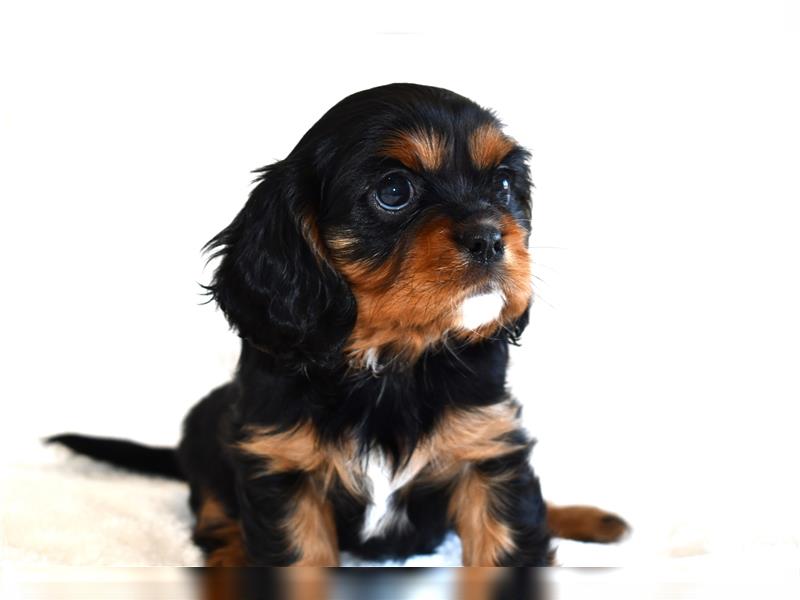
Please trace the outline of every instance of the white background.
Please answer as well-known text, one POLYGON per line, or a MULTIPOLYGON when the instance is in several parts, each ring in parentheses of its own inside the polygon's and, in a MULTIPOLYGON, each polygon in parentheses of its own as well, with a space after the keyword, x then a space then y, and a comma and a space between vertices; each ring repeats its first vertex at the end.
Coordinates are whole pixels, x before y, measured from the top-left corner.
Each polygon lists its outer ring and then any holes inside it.
POLYGON ((202 306, 199 283, 209 279, 199 248, 236 215, 250 187, 250 170, 283 157, 326 109, 350 92, 398 80, 448 87, 498 111, 512 135, 533 151, 534 198, 533 245, 537 298, 523 347, 515 353, 510 383, 525 405, 527 424, 539 440, 534 461, 550 500, 603 504, 624 514, 656 554, 703 553, 765 557, 771 549, 800 541, 797 418, 799 358, 800 98, 800 13, 793 2, 692 1, 477 2, 331 3, 319 6, 184 2, 13 2, 0 7, 0 203, 2 431, 6 460, 27 440, 65 430, 130 437, 152 443, 175 444, 182 417, 193 403, 232 373, 239 343, 213 306, 202 306))

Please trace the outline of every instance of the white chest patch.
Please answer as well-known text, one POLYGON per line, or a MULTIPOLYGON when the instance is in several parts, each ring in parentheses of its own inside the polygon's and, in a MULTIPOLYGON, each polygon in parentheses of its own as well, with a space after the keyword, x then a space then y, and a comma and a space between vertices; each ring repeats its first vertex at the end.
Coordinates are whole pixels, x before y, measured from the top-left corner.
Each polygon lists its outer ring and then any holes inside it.
POLYGON ((419 467, 415 467, 413 461, 405 468, 392 476, 392 471, 383 454, 378 451, 371 451, 368 457, 365 472, 366 486, 370 493, 370 502, 367 507, 365 518, 360 535, 362 540, 377 536, 390 528, 403 525, 407 519, 406 511, 394 505, 392 495, 410 481, 419 470, 419 467))
POLYGON ((486 324, 496 320, 500 315, 505 305, 505 296, 499 291, 492 291, 492 292, 471 296, 464 301, 461 308, 461 325, 464 329, 475 330, 486 324))

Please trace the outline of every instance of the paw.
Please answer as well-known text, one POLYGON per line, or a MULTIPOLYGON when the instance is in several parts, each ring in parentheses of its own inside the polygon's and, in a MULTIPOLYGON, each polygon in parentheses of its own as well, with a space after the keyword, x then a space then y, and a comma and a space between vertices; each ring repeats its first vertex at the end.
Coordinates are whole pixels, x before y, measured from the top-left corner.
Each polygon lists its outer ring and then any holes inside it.
POLYGON ((618 542, 629 533, 630 527, 622 518, 617 515, 592 506, 548 506, 547 513, 547 521, 551 534, 555 537, 585 542, 606 543, 618 542))

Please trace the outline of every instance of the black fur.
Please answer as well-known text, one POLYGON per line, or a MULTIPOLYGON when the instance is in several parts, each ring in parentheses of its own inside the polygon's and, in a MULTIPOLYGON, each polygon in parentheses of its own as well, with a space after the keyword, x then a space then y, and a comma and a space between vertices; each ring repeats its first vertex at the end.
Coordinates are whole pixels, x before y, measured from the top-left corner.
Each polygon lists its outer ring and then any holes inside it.
MULTIPOLYGON (((527 152, 516 146, 503 161, 513 176, 513 195, 508 207, 491 201, 493 173, 474 167, 460 145, 454 143, 452 159, 438 175, 407 174, 420 196, 414 209, 401 214, 382 213, 369 202, 370 191, 387 171, 401 167, 377 151, 388 132, 419 128, 438 131, 449 140, 462 140, 482 124, 498 124, 494 116, 469 100, 446 90, 398 83, 355 94, 333 107, 302 139, 287 158, 262 170, 260 179, 240 214, 206 246, 220 261, 208 290, 244 341, 235 380, 213 391, 189 413, 177 454, 181 474, 190 482, 192 507, 197 511, 203 493, 212 492, 224 505, 231 518, 240 521, 250 564, 289 565, 299 558, 282 524, 293 508, 293 495, 308 475, 298 471, 265 475, 263 461, 234 450, 253 425, 289 432, 302 423, 311 423, 323 442, 337 443, 345 436, 354 436, 362 453, 379 449, 399 467, 450 410, 469 410, 506 400, 507 344, 515 342, 527 323, 527 311, 489 338, 474 343, 452 342, 433 345, 414 361, 379 373, 353 366, 343 352, 356 321, 357 302, 344 276, 314 251, 313 235, 344 232, 359 242, 349 249, 347 259, 379 265, 395 252, 409 252, 417 228, 434 214, 444 214, 458 222, 477 214, 510 215, 527 231, 531 225, 527 152)), ((411 483, 405 502, 411 527, 363 542, 358 535, 367 505, 336 483, 330 492, 341 549, 374 558, 400 557, 434 550, 451 526, 446 513, 453 486, 411 483)), ((490 511, 513 530, 517 549, 500 560, 507 565, 546 565, 549 556, 544 503, 528 459, 531 443, 522 430, 514 434, 524 450, 473 466, 503 482, 490 511)), ((175 475, 173 455, 161 450, 151 454, 163 462, 137 461, 113 452, 115 445, 96 446, 71 438, 53 438, 79 451, 132 468, 175 475)))
POLYGON ((317 260, 303 236, 301 219, 316 208, 312 203, 316 193, 315 186, 295 160, 291 158, 262 169, 260 180, 243 209, 229 226, 213 238, 205 247, 213 252, 211 258, 222 257, 212 283, 207 289, 242 337, 271 356, 273 368, 291 371, 299 370, 310 364, 331 365, 336 352, 340 350, 355 320, 355 303, 345 282, 331 268, 317 260))
POLYGON ((186 479, 178 464, 175 449, 150 447, 131 441, 84 436, 76 434, 60 434, 46 438, 45 443, 55 443, 63 445, 76 452, 93 458, 109 462, 121 467, 140 473, 181 480, 186 479))

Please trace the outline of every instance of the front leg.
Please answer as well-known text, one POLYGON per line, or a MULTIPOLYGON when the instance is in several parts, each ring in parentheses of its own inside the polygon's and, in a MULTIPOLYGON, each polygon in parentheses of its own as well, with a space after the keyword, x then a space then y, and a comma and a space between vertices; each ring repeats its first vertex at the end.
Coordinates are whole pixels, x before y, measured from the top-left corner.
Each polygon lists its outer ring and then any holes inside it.
POLYGON ((237 458, 237 494, 244 545, 248 563, 253 566, 339 566, 338 541, 332 505, 325 494, 326 484, 318 469, 320 460, 313 445, 308 444, 302 429, 277 433, 266 431, 250 435, 238 445, 241 453, 237 458))
POLYGON ((338 544, 332 507, 325 497, 320 485, 311 475, 300 472, 288 472, 250 478, 246 475, 237 483, 237 496, 240 508, 240 517, 245 551, 249 566, 339 566, 338 544))
POLYGON ((502 456, 467 464, 456 481, 449 507, 450 517, 462 542, 463 566, 546 566, 550 564, 549 535, 546 520, 546 510, 538 482, 529 463, 529 445, 522 449, 502 456))

